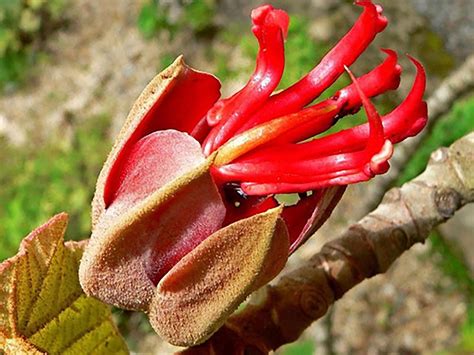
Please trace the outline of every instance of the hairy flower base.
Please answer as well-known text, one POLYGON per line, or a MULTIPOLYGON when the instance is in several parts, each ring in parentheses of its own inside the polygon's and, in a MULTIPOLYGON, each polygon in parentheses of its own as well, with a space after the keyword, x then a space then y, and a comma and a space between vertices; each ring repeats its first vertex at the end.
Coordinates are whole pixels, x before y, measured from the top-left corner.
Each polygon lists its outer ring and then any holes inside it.
POLYGON ((220 83, 214 76, 194 70, 185 65, 181 57, 150 82, 137 100, 100 174, 93 203, 93 234, 80 265, 80 280, 85 292, 117 306, 147 312, 154 329, 169 342, 179 345, 195 345, 207 339, 249 294, 275 277, 285 264, 287 257, 324 223, 344 193, 346 185, 367 180, 388 170, 394 144, 416 134, 424 127, 427 117, 426 104, 423 100, 425 76, 422 66, 413 59, 417 72, 414 84, 406 99, 390 113, 381 118, 369 99, 399 86, 401 71, 395 51, 385 49, 386 59, 370 72, 357 78, 347 69, 387 24, 381 8, 370 1, 361 1, 362 13, 353 27, 313 70, 292 86, 275 94, 284 69, 284 45, 289 23, 287 14, 266 4, 252 11, 253 32, 260 46, 255 71, 245 86, 229 98, 220 99, 220 83), (358 111, 363 106, 369 122, 322 138, 318 136, 344 117, 358 111), (309 105, 346 70, 354 81, 328 99, 309 105), (275 194, 299 193, 299 201, 293 206, 279 205, 275 194))

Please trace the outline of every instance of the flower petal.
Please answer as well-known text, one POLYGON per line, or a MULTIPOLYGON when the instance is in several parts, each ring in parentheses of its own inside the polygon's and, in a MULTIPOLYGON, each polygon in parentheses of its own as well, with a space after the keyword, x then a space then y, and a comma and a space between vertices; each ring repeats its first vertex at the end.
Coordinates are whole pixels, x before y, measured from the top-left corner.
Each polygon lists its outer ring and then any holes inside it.
POLYGON ((152 80, 144 90, 134 104, 109 156, 99 176, 92 206, 93 225, 97 222, 100 216, 111 202, 120 182, 122 166, 135 143, 145 136, 155 131, 166 129, 174 129, 185 132, 191 132, 199 121, 220 96, 220 83, 215 77, 209 74, 193 70, 184 63, 183 58, 179 57, 175 62, 152 80))
POLYGON ((335 186, 314 191, 312 195, 301 199, 296 205, 285 207, 282 216, 286 224, 289 231, 290 241, 290 254, 296 250, 300 246, 320 228, 329 217, 344 193, 346 186, 335 186))
POLYGON ((184 346, 195 345, 204 341, 222 325, 226 319, 248 295, 274 278, 284 266, 288 255, 288 236, 286 227, 280 216, 282 208, 278 207, 268 211, 234 223, 220 230, 207 239, 177 264, 160 282, 150 307, 149 314, 152 326, 162 337, 172 344, 184 346))
POLYGON ((131 147, 127 159, 123 162, 118 184, 111 203, 107 208, 105 214, 109 219, 111 215, 119 216, 167 183, 198 166, 205 160, 198 142, 184 133, 173 130, 165 130, 151 133, 141 139, 131 147))
POLYGON ((200 151, 190 157, 185 155, 191 154, 197 142, 191 137, 184 133, 173 131, 164 131, 152 134, 150 139, 143 144, 131 155, 132 161, 142 153, 152 153, 146 162, 139 162, 135 169, 128 170, 124 177, 125 182, 145 181, 151 187, 135 186, 129 191, 124 187, 123 198, 120 194, 101 217, 94 227, 90 243, 86 249, 80 268, 80 279, 85 292, 107 302, 124 308, 143 310, 147 309, 156 285, 164 274, 203 240, 220 228, 225 216, 225 207, 209 172, 213 158, 204 159, 200 151), (182 174, 178 178, 173 172, 174 167, 182 174), (152 167, 143 171, 142 167, 151 162, 152 167), (160 147, 155 152, 151 151, 154 144, 160 147), (181 151, 172 151, 179 146, 181 151), (153 185, 155 177, 158 182, 153 185), (154 168, 153 173, 147 171, 154 168), (144 178, 139 174, 145 174, 144 178))

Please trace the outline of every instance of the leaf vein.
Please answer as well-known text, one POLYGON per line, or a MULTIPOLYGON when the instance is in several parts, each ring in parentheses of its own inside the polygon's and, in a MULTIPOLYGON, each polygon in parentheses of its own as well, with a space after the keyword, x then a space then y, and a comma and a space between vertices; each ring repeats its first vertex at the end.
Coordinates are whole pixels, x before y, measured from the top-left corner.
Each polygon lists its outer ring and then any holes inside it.
MULTIPOLYGON (((61 349, 60 349, 59 353, 65 353, 67 349, 72 347, 75 343, 79 342, 82 338, 95 331, 103 325, 109 321, 109 319, 107 319, 99 320, 97 321, 100 321, 91 327, 90 327, 85 331, 80 333, 61 349)), ((100 341, 98 345, 101 345, 102 341, 101 343, 100 341)), ((106 337, 108 338, 110 335, 106 337)))
POLYGON ((62 313, 63 313, 68 309, 73 307, 71 306, 75 303, 82 297, 86 298, 85 294, 82 293, 79 289, 77 293, 72 295, 71 300, 70 302, 65 302, 66 306, 59 310, 57 314, 47 320, 41 325, 31 332, 30 338, 37 334, 39 333, 50 324, 60 317, 62 313))

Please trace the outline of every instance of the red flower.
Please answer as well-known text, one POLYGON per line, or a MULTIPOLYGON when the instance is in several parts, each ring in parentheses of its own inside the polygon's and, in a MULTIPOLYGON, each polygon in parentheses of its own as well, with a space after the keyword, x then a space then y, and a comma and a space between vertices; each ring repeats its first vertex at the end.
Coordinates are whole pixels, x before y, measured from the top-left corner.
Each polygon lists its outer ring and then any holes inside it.
POLYGON ((422 98, 425 86, 425 74, 421 65, 411 58, 417 69, 416 79, 406 99, 390 113, 381 118, 368 98, 398 87, 401 71, 395 51, 384 50, 388 57, 376 68, 357 79, 347 69, 387 24, 381 7, 362 0, 363 12, 354 26, 311 72, 286 90, 274 93, 284 70, 284 42, 289 22, 287 14, 266 4, 252 11, 253 30, 260 47, 255 71, 244 88, 227 99, 219 99, 220 83, 214 76, 188 68, 180 58, 150 83, 136 103, 100 175, 93 204, 93 234, 80 268, 81 283, 86 292, 118 306, 148 312, 153 326, 164 337, 175 344, 190 345, 203 341, 212 334, 247 295, 276 276, 286 262, 286 258, 326 220, 342 195, 346 185, 367 180, 388 170, 393 149, 392 145, 418 133, 425 125, 427 118, 426 104, 422 98), (325 131, 343 117, 359 110, 363 106, 369 119, 366 124, 319 138, 309 139, 325 131), (346 70, 354 82, 325 100, 309 105, 346 70), (300 201, 294 206, 280 206, 274 196, 281 193, 300 193, 300 201))

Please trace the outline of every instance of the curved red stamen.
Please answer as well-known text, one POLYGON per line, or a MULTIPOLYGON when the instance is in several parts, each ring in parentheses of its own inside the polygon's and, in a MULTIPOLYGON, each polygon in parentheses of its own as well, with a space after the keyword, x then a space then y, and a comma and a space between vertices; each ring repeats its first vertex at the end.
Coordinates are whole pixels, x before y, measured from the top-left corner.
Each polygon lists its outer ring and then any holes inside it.
MULTIPOLYGON (((295 142, 309 138, 328 129, 342 114, 355 111, 363 103, 354 83, 336 93, 334 97, 295 113, 280 117, 254 127, 236 136, 221 148, 220 157, 216 161, 216 165, 223 165, 260 146, 268 144, 273 145, 295 142), (226 157, 225 162, 221 159, 225 150, 232 148, 234 155, 226 157)), ((401 68, 397 63, 397 56, 395 52, 390 50, 384 50, 388 55, 387 59, 374 69, 357 80, 358 84, 364 92, 367 91, 371 95, 376 95, 385 91, 395 88, 399 85, 401 68)))
POLYGON ((328 186, 343 186, 367 180, 367 176, 364 173, 355 171, 342 176, 329 177, 323 180, 313 181, 306 183, 287 183, 283 182, 271 183, 264 183, 260 184, 256 183, 242 183, 242 189, 249 195, 266 195, 274 193, 278 190, 278 193, 303 192, 315 189, 324 188, 328 186))
POLYGON ((322 103, 321 105, 317 105, 299 113, 278 118, 262 124, 234 137, 220 148, 214 161, 214 166, 222 166, 251 151, 283 135, 290 130, 299 125, 304 125, 315 117, 327 115, 332 116, 337 112, 337 106, 330 103, 322 103))
POLYGON ((411 62, 415 65, 417 73, 411 89, 404 101, 397 107, 383 118, 384 127, 387 137, 394 143, 398 143, 404 139, 418 134, 426 124, 427 120, 427 106, 425 101, 423 101, 423 97, 426 86, 426 73, 421 63, 411 56, 407 55, 411 62))
POLYGON ((284 67, 284 37, 287 33, 289 20, 287 14, 281 10, 275 10, 271 5, 266 5, 253 10, 251 15, 253 23, 252 30, 258 41, 260 47, 257 59, 256 69, 245 87, 229 98, 221 100, 207 113, 207 121, 210 126, 215 126, 203 144, 204 153, 208 155, 223 142, 229 139, 238 125, 261 106, 268 98, 280 82, 284 67))
MULTIPOLYGON (((370 98, 381 94, 387 91, 397 89, 400 83, 400 79, 402 68, 397 62, 398 57, 395 51, 388 49, 382 49, 383 52, 387 54, 387 58, 379 65, 368 73, 357 79, 359 85, 366 96, 370 98)), ((339 100, 345 100, 344 113, 354 113, 359 109, 362 104, 361 98, 357 91, 355 84, 352 84, 338 91, 334 96, 339 100)))
POLYGON ((352 80, 356 90, 360 97, 365 110, 368 119, 369 129, 369 135, 367 145, 364 151, 369 155, 373 155, 380 151, 385 142, 383 126, 382 122, 378 113, 374 105, 370 101, 364 93, 357 80, 348 67, 344 66, 351 79, 352 80))
POLYGON ((251 127, 274 118, 294 112, 300 109, 308 104, 316 98, 333 83, 344 71, 344 65, 350 65, 354 62, 373 40, 377 34, 383 30, 387 24, 387 20, 382 14, 382 8, 369 1, 363 1, 355 3, 364 7, 364 10, 352 28, 326 56, 321 61, 313 70, 295 84, 283 91, 270 97, 263 107, 248 120, 247 127, 251 127))
MULTIPOLYGON (((244 159, 239 159, 237 162, 243 161, 248 162, 259 162, 272 160, 276 157, 283 161, 294 159, 307 159, 334 154, 347 152, 356 149, 362 149, 369 136, 369 123, 364 124, 304 143, 298 144, 287 144, 262 148, 257 151, 249 153, 244 159)), ((408 137, 414 136, 425 126, 427 119, 427 113, 426 102, 423 101, 423 96, 426 84, 426 77, 424 69, 418 61, 410 57, 416 67, 417 71, 416 77, 409 93, 405 99, 398 107, 388 114, 382 117, 385 138, 390 139, 392 143, 397 143, 408 137)))
POLYGON ((257 162, 238 162, 226 165, 217 169, 217 175, 231 181, 236 181, 257 182, 262 183, 275 181, 275 175, 280 182, 303 183, 312 180, 317 180, 321 176, 324 178, 329 175, 352 170, 356 167, 361 165, 360 163, 366 161, 366 151, 361 151, 327 156, 304 160, 296 159, 289 161, 283 161, 274 156, 273 160, 257 162))
MULTIPOLYGON (((326 180, 351 174, 355 172, 363 172, 369 177, 386 172, 386 166, 385 161, 391 156, 392 150, 392 145, 388 142, 383 145, 375 154, 370 155, 369 151, 373 148, 368 145, 368 148, 360 151, 333 155, 303 160, 282 161, 278 159, 274 159, 270 161, 252 162, 240 162, 226 165, 215 170, 215 175, 229 180, 250 182, 255 183, 270 183, 275 181, 275 176, 278 176, 278 182, 295 183, 306 183, 312 181, 326 180)), ((276 191, 272 193, 280 193, 283 191, 276 191)), ((318 185, 312 189, 322 187, 318 185)))
MULTIPOLYGON (((356 89, 354 83, 340 90, 331 98, 323 101, 313 107, 326 103, 333 103, 339 108, 334 113, 317 116, 312 120, 303 125, 299 125, 279 138, 271 142, 272 145, 290 143, 295 143, 307 139, 320 133, 328 129, 338 120, 348 114, 357 112, 362 104, 361 98, 356 89)), ((374 69, 357 80, 364 93, 368 97, 372 97, 397 88, 400 82, 401 68, 397 63, 397 55, 393 50, 383 49, 388 56, 381 64, 374 69)), ((303 114, 310 107, 299 112, 303 114)))
MULTIPOLYGON (((315 189, 325 188, 329 186, 343 186, 364 181, 366 181, 374 176, 372 170, 362 171, 358 167, 357 169, 343 170, 320 176, 310 181, 294 182, 280 182, 260 183, 250 182, 242 183, 241 187, 244 192, 250 196, 255 195, 259 196, 277 193, 303 192, 315 189)), ((385 164, 380 166, 379 174, 385 173, 389 168, 388 162, 385 164)))
POLYGON ((367 180, 377 174, 385 173, 388 168, 388 160, 393 152, 393 147, 390 141, 385 139, 382 122, 374 106, 365 95, 353 74, 345 67, 354 83, 356 90, 360 97, 368 118, 369 131, 364 149, 358 151, 351 146, 351 142, 346 142, 346 149, 352 148, 350 152, 325 156, 303 160, 298 158, 285 162, 284 167, 279 157, 257 163, 240 163, 230 164, 219 169, 218 174, 225 175, 229 178, 249 182, 242 185, 245 193, 254 194, 256 187, 253 183, 260 182, 266 184, 266 191, 270 193, 281 193, 282 184, 289 184, 298 191, 302 191, 301 187, 312 189, 330 186, 334 184, 345 184, 367 180), (278 182, 272 189, 271 184, 275 176, 279 177, 278 182))

